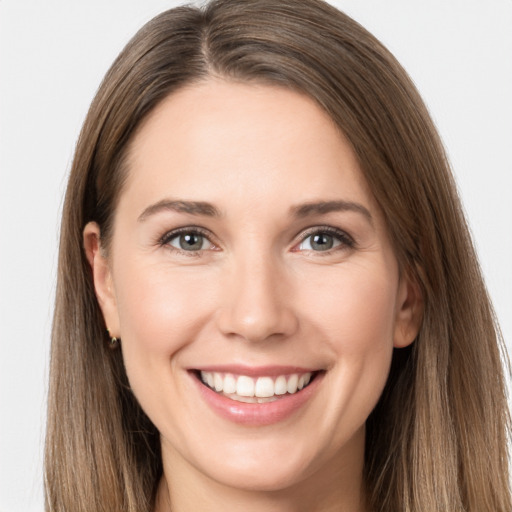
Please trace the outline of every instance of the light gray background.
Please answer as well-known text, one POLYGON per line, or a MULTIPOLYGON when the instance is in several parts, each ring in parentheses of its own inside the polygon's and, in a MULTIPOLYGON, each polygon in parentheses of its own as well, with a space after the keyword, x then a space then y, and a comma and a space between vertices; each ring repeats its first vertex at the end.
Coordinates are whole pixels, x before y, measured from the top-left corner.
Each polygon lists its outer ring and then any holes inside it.
MULTIPOLYGON (((105 71, 132 34, 155 14, 179 3, 167 0, 82 0, 0 0, 0 512, 42 511, 42 444, 44 433, 49 341, 55 280, 59 215, 67 173, 70 167, 75 142, 89 104, 105 71)), ((480 256, 486 279, 508 346, 512 346, 512 0, 429 0, 341 0, 331 2, 350 14, 384 42, 408 70, 425 99, 447 147, 480 256)))

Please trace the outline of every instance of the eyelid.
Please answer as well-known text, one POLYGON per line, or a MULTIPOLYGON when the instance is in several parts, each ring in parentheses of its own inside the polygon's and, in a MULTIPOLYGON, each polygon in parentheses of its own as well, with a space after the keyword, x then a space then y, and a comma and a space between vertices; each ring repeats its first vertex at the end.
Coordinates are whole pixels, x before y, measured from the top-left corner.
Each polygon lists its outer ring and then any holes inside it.
MULTIPOLYGON (((342 249, 351 248, 355 247, 356 243, 352 237, 345 231, 335 227, 326 225, 317 225, 306 229, 301 232, 299 240, 292 247, 292 252, 299 252, 298 246, 304 242, 309 237, 315 234, 324 233, 334 236, 341 242, 342 249)), ((219 250, 219 245, 214 242, 212 234, 209 230, 195 225, 188 225, 165 232, 162 236, 158 238, 158 245, 165 246, 174 251, 181 252, 185 252, 189 255, 199 255, 202 251, 182 251, 169 245, 169 241, 183 233, 196 233, 205 237, 215 248, 210 250, 219 250)), ((323 254, 328 254, 337 248, 335 248, 324 252, 323 254)), ((314 251, 321 254, 321 251, 314 251)))
MULTIPOLYGON (((335 227, 326 225, 325 226, 319 225, 321 226, 315 226, 308 228, 301 233, 299 241, 295 243, 292 249, 293 252, 299 252, 298 246, 300 245, 309 237, 316 234, 323 233, 335 236, 341 243, 341 249, 354 248, 356 244, 355 240, 345 231, 335 227)), ((330 250, 324 252, 320 251, 316 251, 319 255, 324 254, 328 254, 333 251, 339 250, 340 245, 330 250)))
MULTIPOLYGON (((211 232, 199 226, 192 225, 188 225, 165 232, 162 236, 158 238, 158 244, 162 246, 166 246, 174 250, 179 252, 180 250, 173 247, 169 245, 170 240, 184 233, 195 233, 205 237, 214 247, 216 249, 208 249, 211 250, 218 250, 219 246, 212 239, 213 237, 211 232)), ((202 251, 190 251, 190 253, 198 253, 202 251)), ((187 250, 182 252, 188 252, 187 250)))

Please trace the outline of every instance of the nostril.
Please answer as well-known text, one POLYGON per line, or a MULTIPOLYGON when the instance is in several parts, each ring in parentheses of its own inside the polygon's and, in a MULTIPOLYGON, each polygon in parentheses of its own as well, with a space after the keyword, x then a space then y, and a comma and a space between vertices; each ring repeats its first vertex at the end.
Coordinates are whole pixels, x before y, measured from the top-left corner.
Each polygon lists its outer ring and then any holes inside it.
POLYGON ((216 320, 219 330, 227 337, 253 342, 263 342, 271 339, 275 341, 288 337, 296 331, 298 326, 298 320, 289 297, 285 276, 281 273, 277 274, 271 261, 262 262, 261 250, 256 261, 253 254, 243 258, 242 254, 228 281, 224 283, 223 292, 223 300, 216 312, 216 320))
POLYGON ((287 338, 297 331, 298 322, 294 314, 290 311, 286 309, 269 311, 261 310, 256 312, 252 311, 241 311, 240 308, 234 308, 230 311, 225 311, 219 316, 218 321, 219 330, 226 336, 233 339, 240 339, 248 342, 259 343, 267 341, 276 341, 287 338))

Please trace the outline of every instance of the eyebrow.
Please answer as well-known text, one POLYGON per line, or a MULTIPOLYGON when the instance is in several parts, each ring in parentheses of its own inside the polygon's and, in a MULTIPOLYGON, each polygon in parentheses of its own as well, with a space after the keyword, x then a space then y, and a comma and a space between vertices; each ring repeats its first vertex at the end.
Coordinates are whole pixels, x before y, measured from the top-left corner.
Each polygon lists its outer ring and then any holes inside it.
MULTIPOLYGON (((142 212, 138 218, 138 222, 143 222, 149 217, 163 211, 170 211, 210 217, 220 217, 221 213, 213 204, 201 201, 189 201, 164 199, 149 206, 142 212)), ((362 214, 373 226, 373 219, 369 210, 359 203, 341 200, 326 201, 310 202, 290 207, 290 214, 295 217, 302 218, 313 215, 322 215, 335 212, 351 211, 362 214)))
POLYGON ((326 201, 312 202, 301 204, 294 206, 290 209, 293 216, 301 218, 312 215, 319 215, 336 212, 352 211, 363 215, 368 220, 371 225, 373 225, 373 218, 369 210, 359 203, 341 200, 334 200, 330 201, 326 201))
POLYGON ((138 218, 138 222, 143 222, 149 217, 163 211, 172 211, 181 213, 185 213, 193 215, 201 215, 211 217, 220 217, 220 213, 218 209, 210 203, 199 201, 187 201, 164 199, 149 206, 142 212, 138 218))

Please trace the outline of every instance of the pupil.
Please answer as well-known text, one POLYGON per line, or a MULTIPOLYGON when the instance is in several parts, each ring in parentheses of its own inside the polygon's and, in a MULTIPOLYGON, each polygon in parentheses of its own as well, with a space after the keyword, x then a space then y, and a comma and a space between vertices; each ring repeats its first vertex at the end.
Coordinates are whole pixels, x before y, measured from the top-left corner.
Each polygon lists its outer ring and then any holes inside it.
POLYGON ((185 250, 191 251, 192 250, 200 250, 202 246, 202 236, 195 234, 185 234, 180 236, 180 247, 185 250))
POLYGON ((321 251, 325 251, 331 249, 333 246, 333 236, 326 234, 317 234, 313 236, 311 245, 313 249, 321 251))

